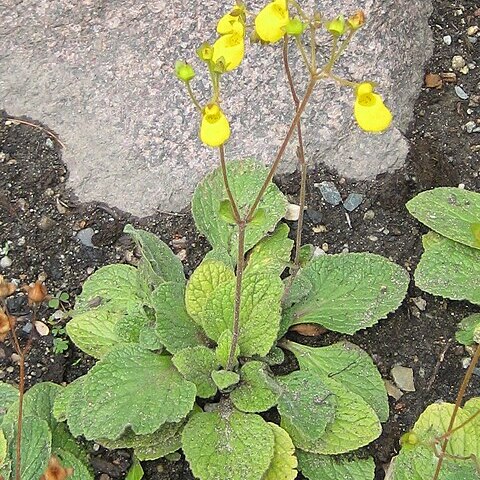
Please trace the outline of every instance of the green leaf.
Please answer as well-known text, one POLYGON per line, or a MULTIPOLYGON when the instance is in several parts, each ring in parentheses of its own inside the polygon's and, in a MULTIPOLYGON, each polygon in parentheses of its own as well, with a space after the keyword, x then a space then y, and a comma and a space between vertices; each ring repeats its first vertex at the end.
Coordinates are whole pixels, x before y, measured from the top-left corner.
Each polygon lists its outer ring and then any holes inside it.
POLYGON ((4 465, 7 460, 7 441, 4 434, 3 430, 0 429, 0 468, 4 465))
POLYGON ((455 300, 468 300, 473 303, 480 304, 480 268, 480 251, 450 240, 431 232, 423 237, 425 250, 415 271, 415 282, 418 287, 432 294, 455 300))
POLYGON ((64 292, 62 292, 59 296, 59 300, 63 301, 61 302, 66 302, 68 301, 70 297, 68 293, 64 292))
POLYGON ((365 459, 336 457, 314 454, 297 450, 297 455, 299 463, 299 467, 305 477, 311 480, 374 480, 375 476, 375 464, 372 458, 365 459))
POLYGON ((282 349, 278 347, 274 346, 270 352, 264 357, 264 361, 269 365, 279 365, 283 363, 285 359, 285 355, 282 349))
POLYGON ((220 202, 219 214, 222 219, 229 224, 233 225, 237 224, 236 223, 234 212, 231 204, 229 200, 227 199, 220 202))
POLYGON ((134 457, 134 459, 132 465, 129 470, 125 480, 142 480, 144 475, 144 472, 142 467, 137 457, 134 457))
MULTIPOLYGON (((196 225, 199 231, 205 235, 214 249, 219 248, 230 253, 236 252, 238 247, 238 228, 225 222, 220 215, 220 204, 227 196, 224 185, 221 169, 217 168, 214 172, 206 176, 196 189, 192 201, 192 211, 196 225)), ((249 208, 268 174, 268 169, 262 165, 250 160, 227 163, 227 171, 230 187, 241 215, 244 216, 249 208)), ((248 223, 246 231, 246 251, 252 247, 270 231, 271 231, 284 215, 286 211, 287 202, 285 197, 275 185, 271 183, 268 187, 259 205, 263 212, 257 215, 254 222, 248 223)))
POLYGON ((0 426, 4 416, 12 404, 18 399, 19 393, 18 389, 9 384, 0 381, 0 426))
POLYGON ((387 421, 389 416, 389 407, 388 398, 382 377, 369 355, 359 347, 349 342, 343 341, 327 347, 314 348, 292 342, 288 342, 287 348, 295 354, 302 370, 307 370, 318 374, 323 378, 330 378, 342 384, 351 391, 363 398, 374 410, 381 422, 387 421))
POLYGON ((216 260, 204 260, 200 265, 193 273, 188 282, 185 297, 187 311, 194 320, 201 325, 204 326, 206 320, 204 311, 207 303, 217 289, 222 285, 231 283, 235 277, 233 270, 228 266, 221 262, 216 260))
POLYGON ((70 452, 60 448, 56 448, 52 453, 56 455, 59 459, 62 466, 66 468, 70 467, 73 468, 73 475, 68 477, 68 480, 93 480, 94 477, 87 465, 70 452))
MULTIPOLYGON (((283 283, 278 276, 270 274, 251 273, 243 276, 241 303, 239 338, 240 351, 242 356, 265 355, 269 352, 276 340, 280 322, 281 300, 284 289, 283 283)), ((205 306, 204 313, 204 327, 207 335, 216 342, 225 330, 232 330, 233 326, 235 287, 235 279, 230 282, 220 285, 213 293, 205 306)))
POLYGON ((223 411, 221 412, 203 412, 193 416, 184 429, 182 437, 183 450, 194 475, 201 480, 259 480, 269 467, 274 455, 275 436, 271 427, 260 416, 253 414, 247 414, 236 411, 223 411))
POLYGON ((420 193, 405 205, 411 214, 434 231, 451 240, 472 247, 480 249, 480 239, 475 236, 474 227, 480 220, 480 193, 452 187, 441 187, 420 193))
POLYGON ((297 446, 304 442, 315 442, 324 434, 328 424, 332 422, 335 416, 336 398, 320 379, 313 375, 308 371, 296 371, 284 376, 276 378, 281 388, 281 394, 278 400, 278 410, 282 418, 281 425, 292 437, 297 446))
POLYGON ((197 388, 197 396, 204 398, 208 398, 216 394, 217 390, 216 385, 211 376, 212 372, 218 369, 220 365, 217 360, 214 350, 208 348, 203 346, 197 346, 180 350, 173 356, 172 361, 179 372, 188 380, 195 384, 197 388))
POLYGON ((218 371, 214 371, 210 374, 216 386, 221 390, 225 390, 237 384, 240 380, 240 376, 236 373, 231 371, 225 370, 220 370, 218 371))
POLYGON ((273 431, 275 440, 273 458, 267 471, 262 478, 262 480, 294 480, 297 476, 298 473, 296 469, 298 463, 295 454, 295 448, 293 443, 287 432, 277 425, 270 422, 269 424, 273 431))
MULTIPOLYGON (((217 346, 215 351, 217 360, 222 367, 226 368, 230 354, 233 338, 233 333, 229 330, 225 330, 220 336, 217 341, 217 346)), ((238 362, 237 360, 240 355, 240 349, 237 343, 235 351, 235 362, 233 366, 236 366, 238 362)))
POLYGON ((150 285, 155 287, 164 282, 173 282, 181 285, 185 285, 185 277, 182 262, 171 250, 168 246, 155 235, 147 231, 136 229, 131 225, 125 225, 124 232, 131 235, 134 239, 142 252, 143 259, 148 267, 145 271, 149 272, 150 285))
POLYGON ((323 255, 314 260, 301 270, 293 282, 287 303, 298 302, 287 312, 293 324, 308 323, 316 323, 334 331, 350 334, 373 325, 393 311, 400 305, 406 293, 410 277, 404 269, 383 257, 368 253, 348 253, 335 255, 323 255))
POLYGON ((248 272, 270 273, 279 275, 283 272, 290 261, 291 251, 293 247, 294 241, 288 238, 289 228, 285 223, 280 223, 274 232, 261 240, 251 251, 245 271, 248 272))
POLYGON ((303 268, 313 259, 315 248, 312 244, 305 244, 300 247, 300 251, 299 260, 300 266, 303 268))
POLYGON ((80 393, 82 388, 82 384, 86 377, 84 376, 76 379, 58 393, 54 401, 54 404, 52 409, 52 413, 55 419, 59 422, 65 422, 67 419, 67 414, 68 406, 74 397, 80 393))
POLYGON ((134 344, 122 346, 113 350, 96 364, 81 381, 67 387, 67 391, 73 387, 73 393, 67 399, 67 419, 70 430, 74 436, 84 435, 89 440, 102 438, 116 439, 130 426, 135 433, 144 435, 155 432, 163 424, 169 422, 177 422, 186 416, 193 406, 197 389, 194 384, 185 380, 173 365, 169 357, 152 353, 134 344))
POLYGON ((266 411, 277 404, 279 393, 279 387, 271 375, 267 372, 265 363, 257 361, 252 361, 244 364, 240 371, 240 383, 236 389, 231 393, 230 398, 235 406, 240 410, 248 413, 261 412, 266 411))
POLYGON ((167 349, 172 354, 184 348, 191 347, 204 344, 206 337, 202 330, 192 319, 188 314, 185 306, 183 288, 181 285, 174 283, 164 283, 156 288, 152 294, 151 298, 155 311, 157 322, 157 334, 161 342, 167 349))
POLYGON ((173 453, 181 448, 181 436, 182 430, 186 422, 182 421, 177 423, 167 423, 161 426, 157 431, 150 434, 142 435, 136 435, 130 428, 116 440, 99 439, 99 443, 105 447, 110 449, 127 448, 133 448, 137 457, 142 461, 153 460, 164 457, 169 454, 173 453))
POLYGON ((455 333, 456 340, 460 343, 464 345, 469 346, 476 344, 480 344, 480 313, 476 313, 469 316, 464 319, 459 325, 459 330, 455 333))

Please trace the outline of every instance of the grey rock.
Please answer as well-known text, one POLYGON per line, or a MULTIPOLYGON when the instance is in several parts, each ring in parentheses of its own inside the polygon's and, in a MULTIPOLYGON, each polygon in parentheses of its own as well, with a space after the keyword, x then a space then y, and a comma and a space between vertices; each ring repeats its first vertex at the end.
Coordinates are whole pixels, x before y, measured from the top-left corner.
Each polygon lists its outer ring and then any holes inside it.
POLYGON ((90 247, 94 247, 94 246, 92 242, 92 238, 95 232, 92 228, 88 227, 77 232, 76 237, 84 246, 90 247))
POLYGON ((0 259, 0 268, 5 269, 11 267, 11 266, 13 262, 10 257, 6 256, 5 256, 0 259))
POLYGON ((399 365, 395 365, 391 370, 391 374, 396 384, 399 388, 405 392, 414 392, 415 390, 413 370, 410 368, 399 365))
POLYGON ((463 100, 467 100, 469 97, 469 96, 462 87, 461 87, 457 85, 454 88, 456 94, 459 98, 463 100))
POLYGON ((364 197, 362 194, 356 193, 350 193, 346 199, 343 203, 344 208, 348 211, 350 212, 354 210, 359 206, 360 206, 363 201, 364 197))
POLYGON ((319 188, 323 198, 328 203, 335 206, 339 204, 343 200, 337 188, 333 182, 325 181, 319 184, 319 188))
MULTIPOLYGON (((205 41, 214 41, 216 20, 228 9, 224 1, 114 0, 3 0, 0 5, 0 108, 15 116, 26 116, 38 120, 56 132, 66 147, 62 155, 70 170, 69 183, 81 201, 102 201, 140 216, 150 214, 157 210, 178 210, 187 205, 194 187, 202 177, 218 163, 218 153, 201 145, 197 137, 199 119, 182 86, 173 76, 173 63, 180 58, 193 62, 198 73, 193 86, 204 102, 207 98, 208 75, 195 59, 195 48, 205 41)), ((304 126, 306 150, 310 163, 323 162, 339 171, 339 175, 362 179, 373 179, 379 173, 398 168, 404 163, 408 149, 403 133, 412 119, 414 103, 423 81, 424 64, 432 53, 432 37, 428 22, 432 8, 430 0, 326 0, 320 5, 326 17, 332 18, 340 13, 350 14, 362 8, 368 20, 339 64, 336 73, 356 81, 373 80, 395 116, 393 129, 379 135, 366 134, 356 127, 352 114, 353 95, 351 90, 327 82, 319 86, 305 114, 304 126)), ((270 163, 293 116, 293 109, 281 62, 280 45, 271 46, 249 45, 243 66, 223 79, 223 107, 231 120, 232 138, 226 148, 229 159, 251 156, 270 163)), ((295 145, 292 141, 282 164, 282 172, 295 169, 295 145)), ((247 1, 250 11, 256 11, 265 4, 265 0, 247 1)), ((300 59, 292 49, 292 71, 300 71, 300 59)), ((297 74, 300 94, 306 85, 306 75, 297 74)), ((307 9, 318 3, 308 0, 304 3, 307 9)), ((324 49, 324 42, 319 37, 319 49, 324 49)))

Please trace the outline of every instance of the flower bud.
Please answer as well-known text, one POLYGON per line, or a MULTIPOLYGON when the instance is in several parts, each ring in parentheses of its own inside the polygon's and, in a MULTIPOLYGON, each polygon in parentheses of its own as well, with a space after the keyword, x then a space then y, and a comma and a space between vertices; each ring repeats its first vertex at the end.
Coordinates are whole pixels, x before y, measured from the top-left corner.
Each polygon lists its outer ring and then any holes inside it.
POLYGON ((365 22, 365 16, 364 11, 360 10, 353 15, 354 16, 349 17, 348 21, 348 25, 352 30, 356 30, 362 27, 365 22))
POLYGON ((290 35, 297 36, 301 35, 305 30, 306 29, 306 25, 298 18, 294 18, 290 20, 289 21, 285 28, 286 33, 290 35))
POLYGON ((24 287, 28 297, 28 301, 29 305, 38 305, 48 298, 46 286, 39 280, 34 283, 28 286, 24 287))
POLYGON ((346 24, 345 19, 343 15, 340 15, 335 19, 327 23, 326 27, 329 32, 334 36, 336 37, 340 37, 345 32, 346 24))
POLYGON ((195 76, 195 72, 193 68, 188 64, 186 62, 178 61, 175 64, 175 70, 177 78, 182 81, 187 82, 191 81, 195 76))
POLYGON ((214 51, 212 46, 211 45, 207 43, 203 43, 197 50, 197 54, 200 59, 206 62, 208 62, 212 60, 214 51))
POLYGON ((13 294, 16 290, 16 286, 14 283, 10 283, 5 281, 3 276, 0 275, 0 299, 4 299, 9 296, 13 294))

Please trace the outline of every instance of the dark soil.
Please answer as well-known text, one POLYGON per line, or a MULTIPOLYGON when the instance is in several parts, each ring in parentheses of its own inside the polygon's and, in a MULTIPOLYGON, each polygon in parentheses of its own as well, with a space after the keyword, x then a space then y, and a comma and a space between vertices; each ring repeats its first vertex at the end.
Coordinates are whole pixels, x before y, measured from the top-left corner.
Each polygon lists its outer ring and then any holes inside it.
MULTIPOLYGON (((101 204, 78 204, 65 187, 66 170, 58 150, 45 131, 4 120, 0 124, 0 249, 8 242, 13 265, 0 273, 21 283, 30 283, 42 274, 51 293, 68 292, 73 299, 90 273, 105 264, 128 261, 134 249, 132 243, 121 231, 127 222, 152 231, 178 251, 186 245, 185 271, 189 275, 209 248, 205 239, 199 236, 188 211, 178 214, 160 214, 139 220, 101 204), (76 237, 76 232, 87 227, 94 228, 93 247, 83 246, 76 237)), ((468 101, 460 101, 449 83, 438 89, 423 88, 415 109, 416 117, 408 133, 411 149, 407 165, 395 173, 381 176, 372 182, 357 182, 341 178, 320 166, 309 176, 308 207, 303 241, 328 249, 329 254, 344 251, 368 251, 384 255, 413 272, 422 252, 421 236, 427 230, 410 216, 403 205, 418 192, 437 186, 456 186, 462 183, 470 190, 480 191, 480 139, 478 133, 468 134, 463 127, 470 119, 480 123, 480 85, 477 69, 465 75, 458 73, 458 84, 472 94, 468 101), (350 214, 350 228, 343 207, 325 204, 315 184, 324 180, 334 180, 344 197, 351 192, 360 192, 366 197, 361 206, 350 214), (374 219, 364 219, 368 210, 374 211, 374 219)), ((381 437, 368 448, 377 461, 377 479, 384 478, 383 468, 398 451, 400 435, 410 428, 426 405, 438 400, 453 401, 465 371, 461 361, 469 355, 454 339, 455 327, 461 319, 480 309, 467 303, 450 301, 428 295, 411 283, 408 296, 398 310, 376 326, 349 338, 372 355, 385 379, 391 379, 390 370, 396 363, 414 369, 416 391, 404 394, 397 402, 391 397, 391 414, 381 437), (418 296, 426 300, 426 310, 420 311, 412 300, 418 296)), ((427 68, 428 73, 449 72, 453 55, 462 55, 468 63, 479 57, 479 43, 471 44, 466 35, 467 27, 480 24, 480 3, 466 0, 456 2, 437 0, 431 23, 435 38, 435 53, 427 68), (452 36, 452 46, 447 46, 442 39, 447 34, 452 36)), ((49 335, 36 340, 27 364, 27 387, 39 381, 68 382, 85 373, 93 364, 93 360, 71 345, 63 355, 53 353, 53 336, 49 335)), ((92 464, 101 479, 123 479, 130 463, 129 451, 110 452, 92 445, 92 464)), ((193 480, 184 459, 174 462, 165 461, 144 462, 145 478, 153 480, 193 480)), ((8 341, 0 346, 0 380, 12 383, 18 382, 18 369, 12 358, 13 349, 8 341)), ((298 174, 277 178, 277 183, 293 202, 298 201, 298 174)), ((323 346, 343 337, 332 334, 308 339, 291 333, 291 337, 305 343, 323 346)), ((20 317, 28 315, 25 297, 17 295, 9 305, 12 313, 20 317)), ((480 395, 480 379, 477 375, 469 388, 467 396, 480 395)), ((39 312, 39 317, 47 321, 53 310, 46 307, 39 312)))

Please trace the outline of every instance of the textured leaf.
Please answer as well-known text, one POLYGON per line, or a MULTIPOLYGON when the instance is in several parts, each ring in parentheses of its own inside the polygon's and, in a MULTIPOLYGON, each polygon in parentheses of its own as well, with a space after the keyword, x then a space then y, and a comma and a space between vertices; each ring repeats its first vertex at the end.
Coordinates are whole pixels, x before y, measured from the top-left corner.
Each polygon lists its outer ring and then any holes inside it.
POLYGON ((180 350, 173 356, 172 361, 179 372, 188 380, 195 384, 197 388, 197 396, 204 398, 208 398, 216 394, 217 390, 216 385, 211 376, 212 372, 218 369, 220 366, 216 358, 215 351, 203 346, 197 346, 180 350))
POLYGON ((480 313, 476 313, 469 316, 464 319, 459 325, 459 329, 456 333, 455 337, 458 342, 464 345, 469 346, 476 344, 480 344, 480 313))
POLYGON ((87 453, 71 434, 66 424, 64 423, 57 423, 54 429, 51 430, 52 436, 52 452, 56 452, 60 450, 67 452, 88 468, 89 462, 88 454, 87 453))
POLYGON ((144 435, 137 435, 129 429, 119 438, 115 440, 101 439, 98 442, 108 449, 128 448, 133 448, 137 457, 142 461, 149 460, 153 460, 164 457, 169 454, 173 453, 181 448, 181 433, 186 421, 175 423, 167 423, 161 426, 160 429, 153 433, 144 435))
POLYGON ((423 237, 423 241, 425 250, 415 272, 415 282, 418 287, 434 295, 438 295, 455 300, 468 300, 473 303, 480 304, 480 261, 480 251, 463 245, 431 232, 423 237))
POLYGON ((306 442, 316 442, 325 432, 328 424, 332 422, 335 416, 336 398, 320 379, 313 375, 308 371, 296 371, 284 376, 278 377, 277 380, 281 387, 281 394, 278 400, 278 410, 282 418, 281 424, 293 439, 296 445, 306 442))
POLYGON ((251 251, 246 269, 246 272, 270 273, 280 275, 289 263, 294 241, 288 238, 289 230, 288 224, 280 223, 272 234, 262 239, 251 251))
POLYGON ((69 404, 76 395, 80 395, 82 389, 82 385, 86 377, 83 376, 76 379, 58 393, 54 401, 54 404, 52 409, 52 413, 55 419, 59 422, 65 422, 67 419, 67 412, 69 404))
POLYGON ((3 430, 0 429, 0 467, 3 466, 7 459, 7 441, 4 434, 3 430))
POLYGON ((196 386, 183 378, 173 365, 169 357, 152 353, 132 344, 113 350, 96 364, 80 382, 66 387, 74 390, 68 399, 67 412, 68 425, 74 436, 84 435, 88 440, 101 438, 116 439, 130 426, 136 434, 147 434, 155 432, 162 425, 167 422, 177 422, 186 416, 193 406, 196 393, 196 386))
MULTIPOLYGON (((217 169, 206 177, 197 187, 192 200, 192 211, 196 225, 199 231, 205 235, 214 249, 220 248, 231 253, 237 251, 238 237, 238 228, 225 222, 220 213, 221 202, 228 198, 225 189, 221 169, 217 169)), ((245 214, 259 191, 268 173, 268 169, 264 166, 250 160, 227 163, 227 169, 230 187, 241 214, 245 214)), ((254 222, 249 223, 246 230, 246 251, 254 246, 267 232, 271 231, 284 215, 286 211, 287 202, 284 196, 274 184, 270 184, 265 193, 259 207, 264 212, 257 216, 254 222)))
POLYGON ((267 471, 262 478, 262 480, 294 480, 298 473, 296 469, 297 465, 297 459, 295 455, 295 448, 292 441, 287 432, 277 425, 270 422, 269 424, 273 431, 275 440, 274 447, 274 453, 273 458, 267 471))
POLYGON ((373 325, 393 311, 400 305, 406 293, 410 278, 404 269, 383 257, 368 253, 348 253, 344 254, 319 256, 299 272, 293 283, 289 296, 289 302, 298 301, 288 312, 293 324, 306 323, 317 323, 333 331, 350 334, 373 325))
POLYGON ((18 398, 19 393, 17 389, 11 385, 0 381, 0 426, 3 420, 3 417, 8 410, 11 404, 13 404, 18 398))
POLYGON ((124 229, 125 233, 129 234, 133 237, 140 249, 144 260, 148 266, 147 270, 150 274, 150 284, 155 287, 164 282, 173 282, 181 285, 185 285, 185 277, 182 263, 179 258, 175 255, 168 246, 155 235, 147 231, 136 229, 131 225, 126 225, 124 229))
MULTIPOLYGON (((281 300, 284 288, 283 283, 277 275, 253 273, 244 275, 242 286, 239 343, 241 355, 246 356, 252 356, 256 354, 263 356, 269 352, 276 340, 280 322, 281 300)), ((232 330, 233 324, 235 288, 235 279, 228 283, 220 285, 211 296, 205 307, 205 319, 204 327, 207 334, 210 338, 216 341, 225 330, 232 330)))
POLYGON ((78 459, 78 458, 68 451, 58 448, 51 452, 56 455, 59 459, 62 466, 66 468, 71 467, 73 468, 73 475, 68 477, 68 480, 93 480, 94 477, 87 465, 78 459))
POLYGON ((475 236, 472 226, 480 222, 480 194, 463 189, 451 187, 441 187, 426 191, 421 193, 408 202, 406 206, 410 213, 416 218, 436 232, 452 240, 474 248, 480 248, 480 239, 475 236))
POLYGON ((135 457, 126 477, 125 480, 142 480, 144 475, 144 472, 142 467, 138 459, 138 458, 135 457))
POLYGON ((183 288, 181 285, 173 283, 164 283, 155 289, 151 298, 155 309, 157 321, 157 334, 160 340, 170 353, 174 353, 184 348, 197 346, 205 343, 206 336, 201 329, 192 319, 188 314, 185 306, 183 288))
POLYGON ((288 347, 296 356, 302 369, 314 372, 324 378, 331 378, 342 384, 349 390, 363 398, 375 411, 381 422, 387 421, 389 416, 389 403, 383 380, 380 373, 369 355, 357 346, 349 342, 340 342, 330 346, 318 348, 314 348, 289 341, 288 347))
POLYGON ((186 308, 191 317, 198 323, 203 326, 205 322, 205 316, 204 312, 206 304, 219 286, 233 281, 235 277, 233 271, 230 267, 219 261, 215 260, 204 260, 200 265, 193 273, 188 282, 185 296, 186 308))
POLYGON ((260 416, 253 414, 247 414, 236 411, 224 411, 222 412, 203 412, 193 416, 189 421, 184 430, 182 436, 183 450, 194 475, 201 480, 259 480, 269 467, 274 454, 274 446, 275 438, 272 428, 260 416))
MULTIPOLYGON (((230 354, 233 338, 233 333, 229 330, 225 330, 220 336, 217 341, 216 354, 217 360, 223 368, 226 368, 230 354)), ((240 354, 240 349, 237 343, 235 351, 235 361, 234 366, 238 364, 237 360, 240 354)))
POLYGON ((375 464, 372 458, 364 459, 349 459, 340 457, 338 458, 330 456, 319 455, 301 451, 297 451, 297 455, 299 463, 299 467, 305 477, 311 480, 374 480, 375 476, 375 464))
POLYGON ((240 383, 236 389, 231 393, 230 398, 235 406, 240 410, 246 412, 264 412, 277 404, 279 393, 279 387, 271 375, 266 370, 266 364, 258 361, 252 361, 244 364, 241 369, 240 374, 240 383))
POLYGON ((225 370, 220 370, 218 371, 214 371, 210 374, 213 380, 217 387, 221 390, 225 390, 237 384, 240 380, 240 376, 236 372, 225 370))

